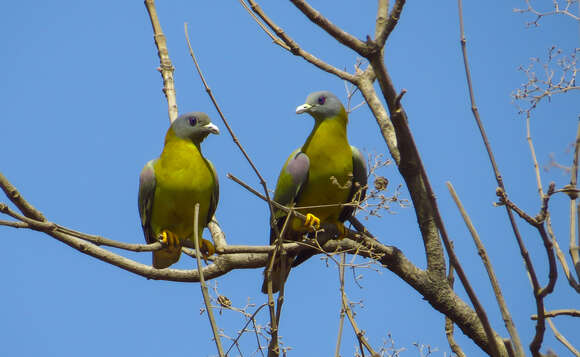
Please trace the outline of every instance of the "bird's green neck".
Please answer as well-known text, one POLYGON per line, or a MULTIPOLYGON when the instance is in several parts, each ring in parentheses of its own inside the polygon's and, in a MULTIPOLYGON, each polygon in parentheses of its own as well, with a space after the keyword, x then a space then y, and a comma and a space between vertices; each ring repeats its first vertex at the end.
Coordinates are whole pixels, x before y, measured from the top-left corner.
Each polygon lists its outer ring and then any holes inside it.
POLYGON ((168 131, 165 137, 165 142, 164 147, 177 145, 180 146, 193 146, 197 148, 197 152, 198 150, 201 154, 201 147, 199 142, 195 142, 191 140, 187 139, 184 139, 176 135, 173 130, 168 130, 168 131))
POLYGON ((315 118, 315 125, 311 133, 302 147, 302 151, 306 152, 312 145, 316 146, 318 141, 330 141, 339 142, 343 141, 347 142, 347 136, 346 132, 347 122, 348 121, 346 113, 343 109, 339 115, 330 118, 320 119, 315 118))
POLYGON ((203 158, 201 151, 200 144, 177 136, 172 130, 168 130, 165 140, 164 148, 161 154, 160 158, 166 165, 178 167, 185 167, 189 165, 193 162, 195 162, 195 158, 203 158))

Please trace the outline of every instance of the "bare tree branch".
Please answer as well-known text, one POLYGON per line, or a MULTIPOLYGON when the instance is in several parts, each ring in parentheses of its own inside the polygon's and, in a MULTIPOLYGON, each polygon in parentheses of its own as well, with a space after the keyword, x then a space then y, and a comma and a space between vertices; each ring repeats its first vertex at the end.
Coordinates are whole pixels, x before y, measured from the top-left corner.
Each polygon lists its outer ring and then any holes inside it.
MULTIPOLYGON (((350 74, 326 63, 315 56, 304 50, 290 37, 266 15, 258 4, 253 0, 248 0, 249 6, 254 13, 267 24, 270 29, 279 37, 286 46, 287 47, 281 46, 293 54, 301 57, 321 69, 327 72, 353 83, 354 77, 350 74)), ((265 32, 267 33, 271 36, 270 32, 265 32)), ((274 42, 280 45, 278 41, 274 42)), ((243 7, 247 9, 247 6, 243 7)))
MULTIPOLYGON (((397 0, 394 5, 394 6, 389 15, 388 19, 385 23, 385 26, 380 28, 379 31, 375 31, 375 41, 379 47, 383 48, 386 40, 396 26, 400 17, 403 8, 405 4, 405 0, 397 0)), ((381 13, 385 10, 381 9, 384 5, 379 2, 379 13, 381 13)), ((377 18, 377 29, 379 26, 377 18)), ((388 1, 386 6, 388 10, 388 1)))
POLYGON ((577 357, 580 357, 580 352, 572 346, 572 345, 556 328, 553 322, 548 318, 547 320, 556 338, 577 357))
POLYGON ((47 219, 40 212, 23 198, 19 192, 6 178, 1 172, 0 175, 0 186, 6 195, 10 200, 26 217, 39 221, 44 221, 47 219))
POLYGON ((530 0, 525 0, 527 8, 523 9, 515 8, 514 12, 523 14, 530 13, 537 17, 532 21, 527 23, 528 26, 539 26, 539 21, 543 18, 547 16, 556 15, 564 15, 569 17, 576 21, 580 21, 580 17, 573 14, 570 10, 571 5, 578 2, 578 0, 564 0, 565 4, 563 8, 560 4, 560 0, 552 0, 553 6, 553 10, 549 11, 540 11, 535 9, 531 4, 530 0))
MULTIPOLYGON (((458 0, 459 15, 460 33, 461 38, 460 40, 463 57, 466 76, 473 115, 477 124, 487 152, 500 190, 505 192, 503 180, 497 165, 475 102, 467 54, 466 43, 463 21, 462 5, 462 1, 458 0)), ((506 211, 515 237, 517 242, 532 284, 536 302, 538 314, 543 313, 543 300, 539 295, 541 288, 530 257, 521 237, 512 212, 510 207, 506 204, 506 211)), ((545 330, 544 319, 540 318, 536 326, 536 333, 530 346, 531 354, 538 357, 545 330)), ((548 242, 544 241, 545 244, 551 244, 548 242)), ((552 268, 549 272, 552 273, 552 268)))
POLYGON ((447 182, 447 186, 459 210, 476 246, 478 252, 485 267, 500 309, 506 328, 511 336, 511 340, 514 350, 515 356, 525 356, 525 354, 516 328, 509 311, 494 271, 484 246, 471 220, 451 183, 447 182))
MULTIPOLYGON (((445 333, 450 347, 453 352, 458 357, 465 357, 465 354, 461 348, 456 342, 454 338, 454 326, 453 322, 449 317, 445 316, 445 333)), ((454 270, 453 265, 449 265, 449 272, 447 278, 450 288, 453 289, 454 281, 454 276, 453 274, 454 270)))
POLYGON ((220 337, 218 331, 217 324, 214 317, 212 308, 209 296, 207 285, 204 278, 199 245, 199 231, 198 227, 199 221, 199 212, 200 204, 196 202, 194 209, 194 220, 193 225, 194 237, 193 239, 195 247, 196 257, 201 290, 206 308, 207 313, 210 323, 214 337, 214 339, 219 356, 222 357, 224 356, 223 348, 222 347, 220 337))
MULTIPOLYGON (((580 280, 580 252, 578 248, 580 245, 580 224, 578 224, 578 214, 580 214, 580 210, 577 210, 576 202, 577 194, 569 194, 570 200, 570 237, 569 250, 573 265, 575 269, 577 278, 580 280), (575 226, 578 226, 577 230, 575 226)), ((570 187, 573 189, 577 189, 578 166, 580 150, 580 120, 578 123, 573 162, 571 176, 570 187)))
POLYGON ((304 15, 310 19, 310 21, 317 25, 328 33, 332 37, 342 44, 358 53, 364 57, 368 57, 369 46, 362 41, 359 40, 347 32, 335 25, 305 1, 301 0, 290 0, 304 15))
MULTIPOLYGON (((546 311, 543 315, 547 318, 552 318, 558 316, 567 316, 580 317, 580 310, 570 309, 561 309, 557 310, 546 311)), ((531 318, 533 320, 537 320, 539 316, 535 315, 532 315, 531 318)))
POLYGON ((163 79, 164 86, 163 91, 166 97, 168 104, 168 111, 170 122, 173 122, 178 116, 178 110, 176 98, 175 84, 173 76, 174 68, 170 59, 165 36, 162 31, 156 10, 154 0, 145 0, 145 4, 151 21, 154 33, 154 38, 158 51, 158 55, 160 59, 160 65, 159 70, 163 79))

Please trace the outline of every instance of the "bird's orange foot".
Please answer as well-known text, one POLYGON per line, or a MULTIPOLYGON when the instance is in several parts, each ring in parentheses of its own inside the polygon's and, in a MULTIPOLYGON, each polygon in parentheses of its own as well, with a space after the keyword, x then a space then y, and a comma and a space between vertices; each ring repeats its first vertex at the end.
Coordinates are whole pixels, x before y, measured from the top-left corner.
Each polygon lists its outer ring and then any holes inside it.
POLYGON ((318 230, 320 227, 320 219, 312 214, 311 213, 307 213, 306 215, 306 219, 304 223, 305 228, 306 227, 313 228, 314 230, 318 230))
POLYGON ((181 242, 178 236, 174 233, 168 230, 164 230, 159 234, 158 239, 161 243, 167 246, 167 249, 172 250, 181 250, 181 242))
POLYGON ((209 241, 205 239, 202 238, 201 237, 199 241, 200 245, 200 251, 204 260, 207 264, 207 258, 215 253, 215 248, 213 244, 209 241))

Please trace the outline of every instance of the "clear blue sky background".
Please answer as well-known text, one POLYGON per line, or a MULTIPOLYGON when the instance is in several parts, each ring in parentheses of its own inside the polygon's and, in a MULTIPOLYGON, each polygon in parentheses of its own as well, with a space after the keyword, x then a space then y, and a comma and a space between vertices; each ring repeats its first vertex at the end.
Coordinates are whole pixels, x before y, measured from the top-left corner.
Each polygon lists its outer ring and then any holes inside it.
MULTIPOLYGON (((147 161, 159 155, 169 121, 149 19, 142 1, 56 2, 11 1, 0 4, 0 30, 2 34, 0 104, 2 156, 0 171, 50 220, 77 230, 127 242, 143 242, 136 204, 139 172, 147 161)), ((37 233, 0 227, 3 273, 0 300, 0 356, 159 356, 216 356, 198 284, 149 281, 79 253, 53 239, 37 233)), ((409 1, 386 49, 387 64, 397 88, 409 91, 403 99, 413 132, 439 200, 441 211, 465 269, 485 305, 495 330, 507 337, 481 262, 445 186, 446 180, 453 182, 487 247, 526 349, 535 331, 529 315, 536 313, 530 285, 503 209, 494 207, 496 183, 471 114, 460 51, 456 2, 409 1)), ((326 88, 345 99, 344 83, 274 46, 237 2, 158 1, 157 7, 174 65, 179 111, 204 110, 223 128, 193 69, 184 40, 183 22, 189 23, 193 45, 210 84, 238 136, 272 188, 282 164, 291 151, 302 144, 313 124, 310 118, 293 114, 309 92, 326 88)), ((533 57, 544 57, 552 43, 568 52, 579 45, 578 23, 567 17, 546 18, 539 28, 525 28, 531 17, 513 13, 512 8, 525 6, 523 1, 465 1, 465 22, 475 90, 480 110, 511 198, 535 216, 540 203, 522 121, 509 96, 526 79, 516 68, 533 57)), ((450 352, 444 333, 444 320, 420 295, 387 270, 364 269, 361 290, 347 273, 349 298, 364 302, 357 309, 357 321, 375 347, 391 333, 397 348, 407 348, 402 356, 418 356, 414 342, 437 348, 436 357, 450 352)), ((281 333, 293 356, 328 356, 334 353, 340 307, 337 270, 315 257, 292 272, 288 281, 281 333)), ((215 163, 221 183, 221 199, 217 214, 230 244, 263 244, 268 240, 267 206, 224 176, 230 171, 258 188, 258 181, 224 130, 222 135, 210 138, 203 144, 205 155, 215 163)), ((575 138, 579 93, 569 93, 540 106, 534 113, 532 131, 539 160, 544 165, 552 152, 566 166, 572 155, 564 151, 575 138)), ((288 2, 264 3, 262 7, 306 49, 337 67, 352 70, 356 57, 310 23, 288 2)), ((386 244, 398 246, 417 265, 425 267, 423 248, 412 209, 394 207, 395 213, 367 221, 369 229, 386 244)), ((376 1, 313 2, 330 19, 359 38, 373 33, 376 1)), ((239 308, 248 302, 261 305, 267 298, 260 293, 261 269, 233 272, 211 282, 239 308)), ((368 110, 364 106, 351 115, 349 134, 351 143, 369 152, 386 153, 386 147, 368 110)), ((580 308, 578 295, 572 292, 560 270, 557 292, 546 299, 547 309, 580 308)), ((537 233, 518 221, 542 282, 547 280, 546 258, 537 233)), ((554 226, 563 248, 567 249, 567 198, 561 195, 551 201, 554 226)), ((561 316, 554 321, 562 333, 579 348, 580 334, 577 321, 561 316)), ((226 310, 217 322, 232 337, 245 323, 240 315, 226 310)), ((357 345, 347 324, 341 355, 352 356, 357 345)), ((481 355, 480 350, 457 330, 456 339, 470 356, 481 355)), ((561 188, 568 179, 560 170, 543 173, 544 187, 553 179, 561 188)), ((548 330, 544 347, 567 355, 548 330)), ((402 181, 392 165, 381 172, 395 186, 402 181)), ((256 342, 250 334, 242 340, 245 355, 251 355, 256 342)), ((150 253, 127 255, 141 262, 150 263, 150 253)), ((177 266, 189 270, 195 263, 184 257, 177 266)), ((264 326, 268 319, 265 310, 257 318, 264 326)), ((537 6, 549 9, 551 0, 537 6)))

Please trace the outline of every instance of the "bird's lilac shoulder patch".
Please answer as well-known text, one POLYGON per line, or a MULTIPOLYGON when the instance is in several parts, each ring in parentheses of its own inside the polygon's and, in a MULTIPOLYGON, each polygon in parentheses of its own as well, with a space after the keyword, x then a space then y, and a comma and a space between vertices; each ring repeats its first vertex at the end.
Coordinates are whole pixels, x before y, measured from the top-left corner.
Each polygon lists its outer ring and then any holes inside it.
POLYGON ((299 152, 292 158, 291 158, 287 166, 286 165, 286 170, 291 177, 294 184, 299 185, 305 182, 308 176, 309 166, 309 159, 307 155, 303 152, 299 152))

